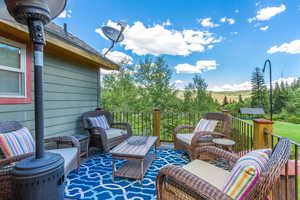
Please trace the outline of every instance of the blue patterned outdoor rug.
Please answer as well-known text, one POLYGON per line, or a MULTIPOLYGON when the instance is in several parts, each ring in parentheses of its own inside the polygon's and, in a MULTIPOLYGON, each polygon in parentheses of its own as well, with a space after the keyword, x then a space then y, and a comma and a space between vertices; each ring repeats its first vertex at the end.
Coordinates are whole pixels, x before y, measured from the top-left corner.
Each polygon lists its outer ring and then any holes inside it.
MULTIPOLYGON (((121 178, 116 177, 114 182, 112 182, 112 157, 108 154, 99 154, 91 158, 80 166, 79 173, 75 172, 70 173, 66 181, 65 197, 67 198, 85 200, 130 200, 152 200, 156 199, 156 189, 155 185, 156 177, 160 169, 168 164, 179 165, 183 165, 187 163, 188 159, 185 153, 181 151, 166 149, 159 149, 157 152, 157 158, 153 162, 144 177, 143 185, 140 184, 138 180, 121 178)), ((118 166, 124 161, 118 160, 118 166)))

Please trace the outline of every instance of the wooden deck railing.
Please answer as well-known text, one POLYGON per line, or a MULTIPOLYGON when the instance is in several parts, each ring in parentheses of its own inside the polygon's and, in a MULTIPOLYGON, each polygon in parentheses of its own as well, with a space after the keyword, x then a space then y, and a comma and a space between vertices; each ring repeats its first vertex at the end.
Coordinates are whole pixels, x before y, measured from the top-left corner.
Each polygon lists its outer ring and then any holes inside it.
POLYGON ((113 116, 115 121, 122 122, 127 122, 132 126, 133 134, 136 135, 153 135, 153 113, 151 112, 112 112, 113 116))
POLYGON ((237 152, 242 152, 244 153, 253 150, 253 130, 254 132, 253 125, 250 123, 235 117, 232 117, 232 132, 231 136, 234 141, 236 141, 236 145, 234 147, 234 151, 237 152))
POLYGON ((195 125, 201 118, 203 114, 201 113, 180 113, 164 112, 160 112, 160 117, 158 122, 155 116, 155 111, 151 112, 113 112, 113 116, 115 121, 128 122, 132 127, 134 135, 156 135, 154 127, 158 125, 154 123, 159 123, 159 130, 160 140, 163 142, 173 142, 172 133, 175 128, 180 125, 195 125))
MULTIPOLYGON (((117 121, 121 121, 130 123, 133 129, 133 133, 136 135, 155 135, 160 136, 160 141, 165 142, 173 142, 172 134, 175 127, 182 125, 195 125, 202 117, 204 113, 183 113, 161 112, 157 109, 152 112, 113 112, 114 119, 117 121)), ((298 186, 299 182, 299 175, 298 171, 300 170, 298 165, 299 159, 299 150, 300 144, 292 141, 292 147, 290 157, 290 161, 282 171, 280 182, 276 186, 273 192, 272 200, 298 200, 300 191, 298 186)), ((231 137, 236 143, 234 151, 241 155, 246 153, 256 148, 257 141, 254 141, 255 128, 252 122, 246 121, 237 117, 232 117, 232 135, 231 137)), ((274 147, 281 137, 275 134, 269 134, 271 138, 271 145, 269 142, 269 147, 275 148, 274 147)))

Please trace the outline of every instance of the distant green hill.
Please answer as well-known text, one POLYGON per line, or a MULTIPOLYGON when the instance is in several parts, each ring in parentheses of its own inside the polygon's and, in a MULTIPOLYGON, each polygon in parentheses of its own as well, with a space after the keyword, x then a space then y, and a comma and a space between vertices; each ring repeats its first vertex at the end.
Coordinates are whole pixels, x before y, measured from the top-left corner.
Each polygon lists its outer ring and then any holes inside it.
MULTIPOLYGON (((210 92, 215 100, 216 99, 219 103, 223 103, 223 100, 226 95, 229 101, 238 101, 239 97, 241 94, 243 99, 247 98, 251 96, 251 91, 228 91, 218 92, 214 92, 210 91, 210 92)), ((183 98, 183 92, 185 91, 178 91, 178 96, 179 98, 183 98)))
POLYGON ((214 98, 220 103, 222 103, 225 96, 227 96, 228 100, 231 101, 238 101, 239 97, 239 95, 243 95, 242 96, 243 99, 247 98, 251 96, 251 91, 226 91, 222 92, 211 92, 211 93, 213 97, 214 98))

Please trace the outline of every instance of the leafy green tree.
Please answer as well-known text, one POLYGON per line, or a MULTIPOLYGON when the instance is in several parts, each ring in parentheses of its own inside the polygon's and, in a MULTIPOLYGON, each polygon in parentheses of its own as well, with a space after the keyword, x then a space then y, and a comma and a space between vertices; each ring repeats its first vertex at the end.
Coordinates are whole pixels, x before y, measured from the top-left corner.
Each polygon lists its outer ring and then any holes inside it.
POLYGON ((252 74, 251 83, 252 87, 251 94, 251 106, 254 107, 261 107, 265 109, 266 110, 268 110, 268 100, 267 89, 265 83, 263 74, 260 68, 255 68, 254 72, 252 74))
POLYGON ((183 96, 184 94, 183 106, 182 111, 185 112, 192 112, 193 110, 194 103, 194 99, 193 95, 194 93, 193 88, 193 84, 191 83, 189 83, 188 86, 185 87, 184 93, 183 96))
POLYGON ((107 75, 103 78, 102 99, 102 103, 105 109, 117 111, 126 111, 137 110, 136 106, 138 102, 138 96, 137 89, 132 76, 132 68, 126 65, 121 65, 120 70, 111 74, 107 75))
POLYGON ((207 86, 208 86, 204 79, 199 75, 195 75, 193 79, 193 89, 195 90, 195 94, 194 111, 198 112, 202 112, 215 111, 217 107, 217 106, 213 98, 210 93, 207 92, 207 86))
POLYGON ((137 83, 142 89, 142 100, 148 108, 153 109, 154 107, 158 107, 162 110, 166 110, 167 106, 166 103, 166 99, 170 99, 170 98, 174 97, 174 93, 172 93, 170 86, 170 81, 172 74, 170 69, 163 57, 158 57, 154 59, 150 57, 146 57, 144 60, 140 61, 140 65, 138 67, 137 71, 134 76, 137 83))

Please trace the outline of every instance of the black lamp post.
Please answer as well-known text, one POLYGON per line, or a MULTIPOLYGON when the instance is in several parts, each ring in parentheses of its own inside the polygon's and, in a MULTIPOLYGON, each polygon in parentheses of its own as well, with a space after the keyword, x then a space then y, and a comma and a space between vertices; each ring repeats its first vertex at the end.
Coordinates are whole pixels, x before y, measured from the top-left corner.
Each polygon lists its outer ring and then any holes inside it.
POLYGON ((272 121, 273 111, 273 99, 272 95, 273 97, 272 92, 273 92, 272 89, 273 91, 272 80, 272 67, 270 59, 267 59, 264 64, 263 70, 263 74, 265 72, 267 64, 268 64, 269 68, 270 85, 269 101, 270 103, 270 118, 272 121))
POLYGON ((35 122, 35 131, 36 149, 35 156, 18 162, 13 173, 15 182, 14 186, 15 198, 19 200, 28 199, 39 199, 50 200, 63 199, 63 194, 64 190, 63 183, 63 170, 64 160, 60 155, 51 153, 44 153, 44 121, 43 86, 43 69, 44 65, 43 60, 43 50, 45 43, 44 26, 61 13, 65 8, 67 0, 5 0, 6 5, 10 15, 18 22, 28 26, 31 40, 34 47, 34 72, 35 122))

